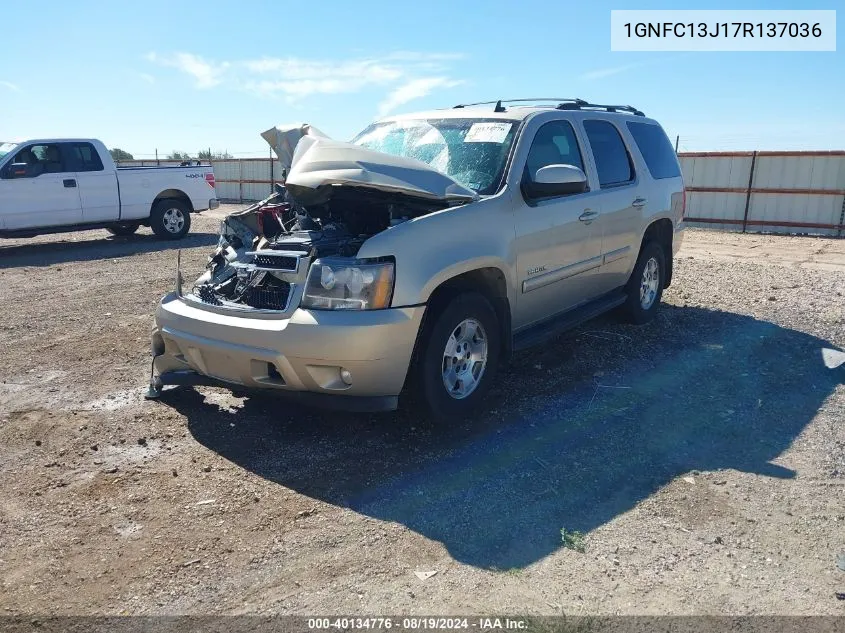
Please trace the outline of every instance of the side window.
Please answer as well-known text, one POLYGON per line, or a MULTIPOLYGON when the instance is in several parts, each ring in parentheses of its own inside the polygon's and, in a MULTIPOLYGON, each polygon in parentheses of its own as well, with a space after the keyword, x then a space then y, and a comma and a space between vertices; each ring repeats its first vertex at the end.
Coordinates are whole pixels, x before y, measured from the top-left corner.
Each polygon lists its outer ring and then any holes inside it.
POLYGON ((671 143, 663 130, 659 125, 640 122, 629 121, 627 126, 644 160, 651 175, 654 179, 673 178, 681 175, 679 164, 671 143))
POLYGON ((552 121, 540 126, 534 138, 526 162, 526 170, 533 176, 537 170, 548 165, 561 164, 573 165, 583 170, 583 163, 576 136, 570 123, 566 121, 552 121))
POLYGON ((68 163, 69 171, 81 172, 98 171, 102 171, 104 168, 100 158, 95 148, 89 143, 63 143, 63 149, 68 163))
POLYGON ((586 120, 583 124, 595 161, 601 188, 624 184, 634 180, 634 171, 630 158, 625 145, 616 127, 610 122, 603 120, 586 120))
POLYGON ((22 164, 26 166, 22 173, 8 174, 4 173, 4 177, 27 178, 33 178, 45 173, 60 173, 66 171, 58 144, 36 144, 27 146, 17 152, 7 170, 11 170, 12 163, 22 164))

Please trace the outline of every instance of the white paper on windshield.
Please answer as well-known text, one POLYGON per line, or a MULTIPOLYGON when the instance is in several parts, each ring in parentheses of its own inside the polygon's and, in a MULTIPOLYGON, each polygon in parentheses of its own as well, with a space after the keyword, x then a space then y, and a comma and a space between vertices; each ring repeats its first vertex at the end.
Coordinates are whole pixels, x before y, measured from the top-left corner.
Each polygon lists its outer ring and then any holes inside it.
POLYGON ((503 143, 513 123, 508 122, 480 122, 472 124, 465 137, 463 142, 474 142, 503 143))

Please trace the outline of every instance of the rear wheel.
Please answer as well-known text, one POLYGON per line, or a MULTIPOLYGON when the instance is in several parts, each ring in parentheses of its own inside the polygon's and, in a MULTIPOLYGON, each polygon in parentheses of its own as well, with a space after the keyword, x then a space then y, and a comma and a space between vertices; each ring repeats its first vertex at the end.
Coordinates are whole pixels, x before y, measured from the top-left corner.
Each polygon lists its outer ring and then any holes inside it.
POLYGON ((138 229, 140 225, 139 223, 124 223, 122 224, 117 224, 107 228, 107 229, 112 235, 119 236, 128 236, 134 234, 138 229))
POLYGON ((180 200, 172 199, 165 199, 156 203, 153 207, 150 219, 150 227, 158 237, 166 239, 180 239, 188 233, 191 224, 190 209, 186 203, 180 200))
POLYGON ((651 320, 655 315, 660 302, 665 281, 666 265, 664 250, 657 242, 648 242, 642 249, 626 289, 627 293, 627 300, 624 307, 628 317, 634 323, 643 324, 651 320))
POLYGON ((473 292, 457 295, 437 314, 421 341, 422 347, 416 369, 420 394, 431 412, 438 420, 443 422, 468 413, 482 402, 491 384, 498 365, 501 344, 499 324, 494 309, 483 295, 473 292))

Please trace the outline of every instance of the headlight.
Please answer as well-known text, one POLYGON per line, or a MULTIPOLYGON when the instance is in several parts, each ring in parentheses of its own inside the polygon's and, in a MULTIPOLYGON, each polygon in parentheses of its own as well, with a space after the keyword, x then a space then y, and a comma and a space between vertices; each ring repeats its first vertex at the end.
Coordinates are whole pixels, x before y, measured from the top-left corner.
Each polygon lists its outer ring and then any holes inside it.
POLYGON ((359 260, 346 258, 323 258, 312 262, 305 286, 301 304, 303 308, 334 310, 340 309, 367 310, 389 308, 392 296, 394 281, 394 263, 390 261, 359 260))

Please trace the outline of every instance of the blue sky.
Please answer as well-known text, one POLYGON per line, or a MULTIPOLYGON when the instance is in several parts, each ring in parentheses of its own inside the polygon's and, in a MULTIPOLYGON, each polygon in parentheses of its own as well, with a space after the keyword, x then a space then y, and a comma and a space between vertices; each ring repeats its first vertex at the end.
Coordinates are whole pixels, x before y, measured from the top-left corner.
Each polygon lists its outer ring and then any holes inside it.
POLYGON ((0 141, 45 136, 92 136, 142 157, 174 150, 224 149, 238 156, 264 156, 269 151, 258 133, 278 123, 309 122, 337 138, 348 139, 382 113, 419 110, 488 99, 545 96, 580 97, 596 102, 631 103, 662 122, 672 139, 679 134, 681 150, 754 149, 845 149, 845 52, 840 34, 835 53, 654 53, 610 52, 610 9, 707 8, 836 9, 839 2, 821 0, 811 6, 787 2, 745 2, 740 5, 679 2, 637 3, 465 0, 318 2, 283 1, 183 2, 151 0, 123 3, 76 0, 40 3, 6 2, 3 8, 5 54, 0 62, 0 141))

